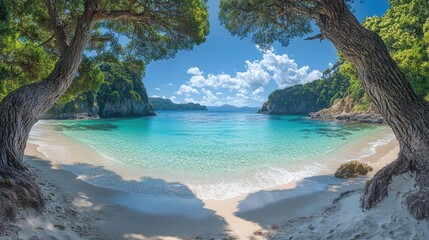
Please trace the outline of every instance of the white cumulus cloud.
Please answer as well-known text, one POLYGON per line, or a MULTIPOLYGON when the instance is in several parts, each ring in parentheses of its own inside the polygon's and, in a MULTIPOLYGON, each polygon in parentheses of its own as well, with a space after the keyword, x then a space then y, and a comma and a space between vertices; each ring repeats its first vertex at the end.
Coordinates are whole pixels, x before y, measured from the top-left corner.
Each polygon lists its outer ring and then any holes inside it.
POLYGON ((177 92, 178 95, 187 94, 196 93, 194 94, 199 94, 199 91, 197 89, 193 88, 190 86, 183 84, 182 84, 177 92))
POLYGON ((197 75, 201 75, 203 74, 203 70, 202 72, 198 67, 192 67, 188 69, 187 72, 188 74, 197 75))
POLYGON ((202 98, 200 102, 205 105, 219 105, 227 103, 239 106, 245 105, 248 100, 253 100, 261 102, 266 99, 259 95, 264 92, 266 87, 271 80, 275 82, 279 88, 283 88, 299 84, 303 84, 321 78, 323 74, 318 70, 311 70, 309 66, 300 66, 286 54, 276 54, 275 49, 266 50, 262 50, 257 45, 257 49, 262 53, 262 58, 258 60, 249 60, 245 61, 245 71, 237 71, 232 75, 224 73, 213 74, 215 73, 204 74, 202 70, 197 67, 191 67, 186 72, 192 76, 186 83, 181 85, 179 89, 176 93, 179 95, 185 95, 188 100, 192 99, 192 94, 202 94, 202 98), (227 90, 229 94, 223 94, 221 90, 227 90), (209 89, 214 90, 214 94, 209 89))

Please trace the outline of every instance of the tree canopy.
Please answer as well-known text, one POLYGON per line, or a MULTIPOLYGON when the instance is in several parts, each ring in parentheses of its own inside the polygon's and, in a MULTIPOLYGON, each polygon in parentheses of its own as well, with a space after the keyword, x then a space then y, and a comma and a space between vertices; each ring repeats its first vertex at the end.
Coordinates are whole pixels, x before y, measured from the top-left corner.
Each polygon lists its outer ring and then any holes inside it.
MULTIPOLYGON (((98 88, 104 79, 97 63, 116 63, 120 61, 142 61, 147 64, 155 60, 173 57, 178 50, 191 50, 194 45, 204 42, 209 30, 207 4, 207 0, 194 0, 172 1, 155 0, 149 1, 144 0, 124 1, 100 0, 100 8, 95 17, 96 23, 92 29, 90 38, 84 53, 84 60, 77 77, 61 101, 66 102, 79 93, 98 88)), ((44 78, 51 72, 54 66, 73 37, 79 16, 84 12, 84 1, 50 0, 43 1, 11 0, 0 0, 0 29, 4 29, 0 36, 0 100, 13 90, 21 86, 44 78)))
MULTIPOLYGON (((282 1, 276 0, 221 0, 219 18, 222 24, 229 30, 231 34, 242 38, 249 37, 257 44, 263 48, 270 48, 274 42, 278 42, 285 46, 289 45, 291 39, 297 37, 301 37, 312 32, 311 23, 312 19, 311 16, 315 15, 319 0, 307 0, 303 1, 289 0, 282 1)), ((350 5, 354 0, 346 0, 350 5)))

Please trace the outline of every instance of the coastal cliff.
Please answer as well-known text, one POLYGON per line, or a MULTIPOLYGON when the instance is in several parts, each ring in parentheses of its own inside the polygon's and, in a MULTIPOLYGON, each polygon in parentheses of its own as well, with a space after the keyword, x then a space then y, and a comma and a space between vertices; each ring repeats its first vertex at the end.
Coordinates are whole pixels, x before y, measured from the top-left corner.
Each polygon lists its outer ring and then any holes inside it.
POLYGON ((142 77, 141 69, 134 69, 123 64, 101 64, 100 67, 104 75, 104 81, 98 90, 84 93, 77 96, 72 100, 66 103, 58 103, 53 106, 43 118, 46 119, 74 119, 108 117, 122 117, 145 116, 155 115, 151 105, 143 82, 141 81, 142 77))
POLYGON ((346 96, 346 92, 349 87, 349 79, 338 72, 338 69, 342 62, 340 62, 324 72, 322 79, 316 80, 312 82, 301 85, 294 86, 283 89, 277 90, 270 94, 267 101, 263 104, 262 108, 257 113, 269 114, 290 115, 305 115, 331 106, 335 100, 346 96))

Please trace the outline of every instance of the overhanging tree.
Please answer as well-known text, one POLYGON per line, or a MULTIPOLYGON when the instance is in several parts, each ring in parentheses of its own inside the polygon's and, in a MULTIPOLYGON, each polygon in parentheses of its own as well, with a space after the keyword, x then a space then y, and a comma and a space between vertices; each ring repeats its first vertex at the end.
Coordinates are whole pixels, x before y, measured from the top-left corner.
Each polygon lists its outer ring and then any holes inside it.
POLYGON ((84 54, 91 55, 95 59, 106 61, 110 59, 140 59, 147 63, 153 60, 171 57, 179 50, 191 50, 194 45, 204 42, 208 31, 207 0, 183 0, 179 1, 147 0, 118 1, 110 0, 84 0, 78 1, 56 0, 34 1, 12 0, 0 0, 0 29, 5 29, 17 34, 22 42, 32 42, 42 47, 46 53, 56 56, 57 61, 51 72, 43 79, 19 88, 6 96, 0 103, 0 228, 8 221, 13 220, 17 210, 23 207, 31 207, 40 211, 44 205, 44 199, 39 188, 23 162, 24 151, 31 128, 39 119, 67 90, 78 75, 78 69, 84 54), (120 38, 126 39, 121 43, 120 38))
MULTIPOLYGON (((308 39, 327 39, 331 41, 339 52, 355 66, 360 82, 366 92, 393 130, 400 145, 400 151, 397 160, 380 170, 366 186, 361 199, 362 207, 366 209, 372 208, 388 195, 388 188, 393 176, 410 171, 414 173, 416 177, 417 190, 407 194, 405 201, 410 213, 417 219, 429 218, 429 104, 415 94, 405 76, 390 55, 388 50, 382 40, 377 34, 362 27, 349 8, 352 1, 340 0, 221 0, 220 6, 221 10, 219 17, 224 26, 234 35, 242 37, 251 37, 253 41, 262 47, 269 48, 275 40, 285 46, 289 44, 290 39, 303 36, 312 32, 311 24, 312 20, 319 28, 321 33, 308 39)), ((426 4, 420 7, 427 8, 426 4)))

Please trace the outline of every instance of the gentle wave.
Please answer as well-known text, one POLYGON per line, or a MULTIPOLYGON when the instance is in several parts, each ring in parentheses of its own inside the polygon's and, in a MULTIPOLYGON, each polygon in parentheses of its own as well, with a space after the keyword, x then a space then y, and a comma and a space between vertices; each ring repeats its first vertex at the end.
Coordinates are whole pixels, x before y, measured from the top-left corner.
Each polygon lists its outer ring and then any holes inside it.
POLYGON ((271 167, 267 170, 262 170, 258 171, 250 178, 243 178, 239 180, 209 184, 188 184, 189 188, 201 199, 212 200, 223 200, 233 198, 245 194, 256 192, 265 189, 272 188, 301 180, 307 177, 318 175, 326 166, 318 164, 317 165, 304 167, 304 170, 296 172, 291 172, 283 168, 271 167))
POLYGON ((394 140, 396 139, 395 135, 392 133, 376 141, 367 143, 370 145, 361 151, 360 159, 362 159, 376 154, 376 149, 380 146, 386 145, 390 143, 394 140))

